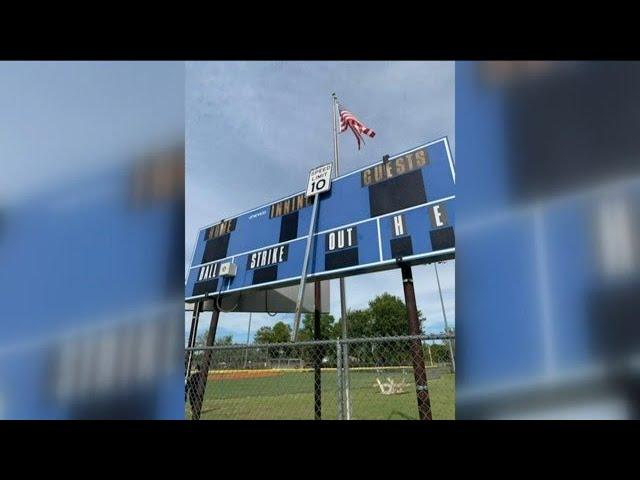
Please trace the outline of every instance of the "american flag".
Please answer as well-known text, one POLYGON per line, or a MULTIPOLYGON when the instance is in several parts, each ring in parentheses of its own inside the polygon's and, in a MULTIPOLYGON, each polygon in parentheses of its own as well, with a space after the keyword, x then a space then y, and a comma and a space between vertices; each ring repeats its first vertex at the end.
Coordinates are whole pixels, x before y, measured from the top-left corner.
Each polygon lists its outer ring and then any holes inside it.
POLYGON ((345 109, 340 105, 338 105, 340 122, 340 134, 349 127, 354 134, 358 144, 358 148, 360 151, 361 145, 364 141, 362 134, 368 135, 371 139, 375 136, 375 132, 367 127, 356 118, 353 113, 345 109))

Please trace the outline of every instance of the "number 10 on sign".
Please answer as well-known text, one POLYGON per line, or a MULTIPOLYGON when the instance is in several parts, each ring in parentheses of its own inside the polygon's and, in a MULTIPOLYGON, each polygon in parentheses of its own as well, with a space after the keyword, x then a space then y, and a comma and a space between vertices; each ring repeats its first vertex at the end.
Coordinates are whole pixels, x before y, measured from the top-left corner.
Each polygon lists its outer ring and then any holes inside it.
POLYGON ((314 196, 327 191, 330 190, 331 184, 331 176, 332 164, 326 164, 312 169, 309 175, 309 179, 306 194, 307 197, 314 196))

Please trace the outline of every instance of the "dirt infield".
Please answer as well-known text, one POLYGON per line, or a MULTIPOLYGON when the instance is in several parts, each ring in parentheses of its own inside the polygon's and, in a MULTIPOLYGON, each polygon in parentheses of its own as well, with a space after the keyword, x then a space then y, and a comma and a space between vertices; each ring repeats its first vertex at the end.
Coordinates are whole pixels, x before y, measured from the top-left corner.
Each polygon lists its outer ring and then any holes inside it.
POLYGON ((216 381, 217 380, 236 380, 245 379, 260 378, 280 376, 285 373, 281 371, 271 370, 235 370, 231 371, 217 372, 209 373, 208 380, 216 381))

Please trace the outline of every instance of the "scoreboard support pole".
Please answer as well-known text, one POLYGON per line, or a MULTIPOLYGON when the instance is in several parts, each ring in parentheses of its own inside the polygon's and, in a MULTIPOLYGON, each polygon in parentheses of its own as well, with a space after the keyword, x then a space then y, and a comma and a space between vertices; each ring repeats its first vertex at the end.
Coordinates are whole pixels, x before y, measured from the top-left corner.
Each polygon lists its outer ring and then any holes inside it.
MULTIPOLYGON (((194 304, 194 305, 188 341, 188 348, 193 348, 195 344, 196 339, 200 313, 203 303, 199 301, 194 304)), ((191 371, 193 356, 193 351, 189 349, 189 352, 185 361, 185 382, 187 382, 191 371)))
MULTIPOLYGON (((410 349, 412 360, 416 390, 418 410, 420 420, 432 420, 432 414, 428 389, 427 376, 423 349, 421 340, 413 338, 410 342, 410 349)), ((400 266, 402 274, 405 302, 407 309, 409 329, 409 335, 420 335, 420 325, 417 312, 417 308, 411 266, 405 263, 400 263, 400 266)))
MULTIPOLYGON (((195 408, 193 409, 192 416, 192 420, 199 420, 201 413, 206 387, 213 351, 210 349, 204 349, 202 361, 198 374, 200 378, 197 384, 197 391, 195 408)), ((207 337, 205 347, 210 347, 214 345, 220 311, 216 306, 214 306, 207 337)))
MULTIPOLYGON (((323 349, 323 345, 315 345, 314 360, 314 420, 321 420, 321 366, 323 349)), ((321 286, 320 281, 314 281, 314 288, 314 340, 321 340, 321 286)))
POLYGON ((307 242, 304 257, 303 265, 296 306, 292 336, 292 340, 296 342, 299 327, 303 301, 306 284, 306 280, 308 268, 308 263, 313 244, 315 226, 320 200, 319 195, 315 195, 309 230, 307 242))

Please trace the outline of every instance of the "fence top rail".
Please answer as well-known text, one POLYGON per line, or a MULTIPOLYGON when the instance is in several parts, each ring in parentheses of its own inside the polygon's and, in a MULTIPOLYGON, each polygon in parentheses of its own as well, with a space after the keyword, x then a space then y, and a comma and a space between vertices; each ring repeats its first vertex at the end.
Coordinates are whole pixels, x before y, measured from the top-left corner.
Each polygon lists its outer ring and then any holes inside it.
POLYGON ((420 341, 431 340, 455 340, 455 333, 441 333, 439 334, 405 335, 401 336, 372 337, 343 339, 317 340, 279 343, 264 343, 244 344, 222 345, 205 346, 185 347, 185 351, 226 350, 249 349, 262 349, 285 348, 311 346, 317 346, 343 344, 370 343, 381 343, 397 341, 420 340, 420 341))

